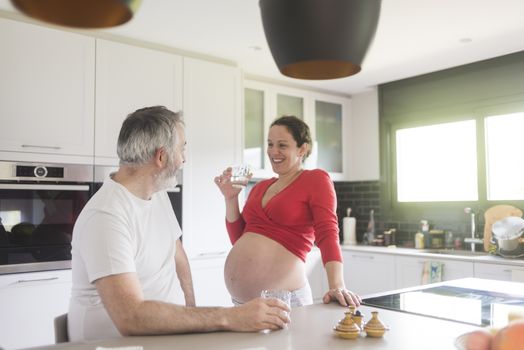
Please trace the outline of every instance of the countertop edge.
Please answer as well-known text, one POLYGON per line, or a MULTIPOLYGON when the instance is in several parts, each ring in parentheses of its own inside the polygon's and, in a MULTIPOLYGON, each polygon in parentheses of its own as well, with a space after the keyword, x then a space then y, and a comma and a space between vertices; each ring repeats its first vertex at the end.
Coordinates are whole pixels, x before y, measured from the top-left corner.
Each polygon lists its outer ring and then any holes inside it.
POLYGON ((349 251, 396 255, 429 258, 436 260, 441 259, 450 260, 465 261, 483 263, 503 265, 510 265, 524 267, 524 260, 520 259, 508 259, 497 256, 485 254, 487 255, 476 256, 439 254, 418 251, 417 249, 413 248, 389 247, 370 246, 352 245, 341 245, 341 249, 344 251, 349 251))

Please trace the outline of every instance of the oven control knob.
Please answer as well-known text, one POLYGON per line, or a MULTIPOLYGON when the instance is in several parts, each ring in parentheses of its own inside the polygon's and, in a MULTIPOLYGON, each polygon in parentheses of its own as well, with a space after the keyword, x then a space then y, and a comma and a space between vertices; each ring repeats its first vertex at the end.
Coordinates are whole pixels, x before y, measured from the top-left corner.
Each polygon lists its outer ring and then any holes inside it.
POLYGON ((34 173, 35 177, 40 178, 46 177, 48 173, 47 168, 44 166, 36 166, 34 170, 34 173))

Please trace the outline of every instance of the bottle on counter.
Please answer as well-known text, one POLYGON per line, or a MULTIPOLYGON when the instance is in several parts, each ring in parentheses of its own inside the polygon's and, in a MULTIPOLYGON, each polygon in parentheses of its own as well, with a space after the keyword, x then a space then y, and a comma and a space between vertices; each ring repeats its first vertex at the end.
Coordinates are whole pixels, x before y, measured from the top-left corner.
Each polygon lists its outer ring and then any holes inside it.
POLYGON ((384 236, 383 234, 384 240, 384 245, 386 246, 390 246, 391 244, 391 232, 390 230, 386 230, 385 232, 384 230, 384 236))
POLYGON ((415 248, 418 249, 424 249, 424 236, 420 231, 415 234, 415 248))
POLYGON ((367 239, 370 244, 374 244, 373 243, 375 239, 375 228, 374 213, 374 209, 370 210, 370 219, 368 223, 367 232, 366 230, 367 235, 367 239))
POLYGON ((384 245, 387 246, 394 246, 396 243, 396 230, 397 229, 394 228, 384 231, 384 245))
POLYGON ((429 234, 431 238, 431 245, 430 247, 434 249, 439 249, 444 248, 444 242, 445 230, 440 230, 434 229, 429 231, 429 234))
POLYGON ((431 244, 431 238, 429 232, 429 224, 427 220, 421 220, 421 230, 424 237, 424 245, 426 248, 430 248, 431 244))
POLYGON ((449 230, 445 232, 445 247, 446 249, 450 249, 454 247, 454 241, 453 232, 449 230))

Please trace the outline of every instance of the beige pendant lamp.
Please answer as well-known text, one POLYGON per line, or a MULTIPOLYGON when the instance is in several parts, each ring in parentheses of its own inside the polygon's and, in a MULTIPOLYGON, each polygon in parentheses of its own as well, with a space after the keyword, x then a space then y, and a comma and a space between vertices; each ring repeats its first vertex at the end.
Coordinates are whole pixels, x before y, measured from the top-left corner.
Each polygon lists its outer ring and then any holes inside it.
POLYGON ((11 0, 12 4, 23 13, 33 18, 58 25, 81 28, 103 28, 115 26, 123 24, 131 19, 141 3, 141 0, 11 0))
POLYGON ((325 79, 333 79, 347 77, 357 73, 361 70, 361 65, 375 34, 379 19, 381 0, 260 0, 259 2, 265 35, 272 55, 281 73, 292 78, 316 80, 325 79))

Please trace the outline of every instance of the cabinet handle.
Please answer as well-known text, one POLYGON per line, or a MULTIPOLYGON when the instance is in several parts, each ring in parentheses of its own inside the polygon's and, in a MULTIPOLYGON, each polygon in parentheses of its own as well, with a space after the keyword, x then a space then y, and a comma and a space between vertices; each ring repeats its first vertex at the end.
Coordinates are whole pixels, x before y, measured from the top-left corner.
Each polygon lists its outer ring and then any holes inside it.
POLYGON ((215 252, 201 253, 197 256, 202 257, 211 257, 220 256, 224 255, 227 251, 218 251, 220 252, 215 252))
POLYGON ((19 280, 15 283, 23 283, 36 282, 47 281, 56 280, 59 278, 57 277, 50 277, 48 278, 41 278, 25 280, 19 280))
POLYGON ((53 149, 58 150, 62 148, 58 146, 54 146, 38 145, 34 145, 22 144, 21 147, 24 148, 38 148, 53 149))
POLYGON ((89 185, 68 185, 46 184, 21 184, 15 183, 17 184, 0 184, 0 189, 5 190, 51 190, 72 191, 89 191, 89 185))
POLYGON ((359 255, 353 254, 352 257, 355 258, 361 258, 372 259, 370 260, 374 259, 374 256, 359 255))
POLYGON ((504 272, 508 272, 510 273, 514 270, 509 269, 505 269, 505 270, 502 271, 504 272))

